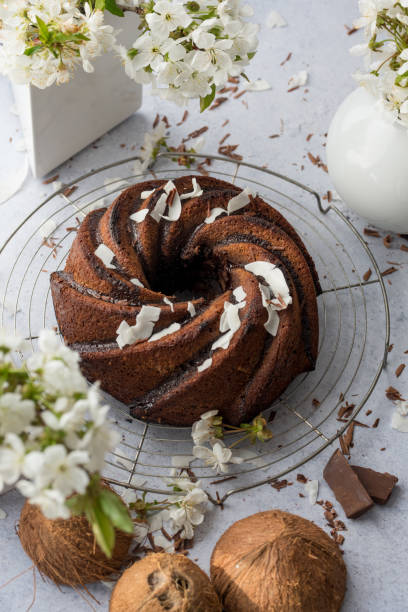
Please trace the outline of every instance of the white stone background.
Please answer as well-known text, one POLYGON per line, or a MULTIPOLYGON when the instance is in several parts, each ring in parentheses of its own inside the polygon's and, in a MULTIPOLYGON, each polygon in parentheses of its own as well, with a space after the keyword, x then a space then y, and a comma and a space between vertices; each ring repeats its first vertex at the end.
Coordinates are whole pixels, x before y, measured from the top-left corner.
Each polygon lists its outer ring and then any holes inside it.
MULTIPOLYGON (((355 87, 351 75, 358 60, 349 56, 348 48, 359 41, 360 35, 347 36, 345 24, 350 25, 358 12, 355 1, 305 0, 253 0, 256 21, 261 24, 259 52, 248 71, 252 78, 263 77, 271 83, 272 90, 261 93, 247 93, 244 98, 228 102, 215 111, 200 116, 195 103, 190 105, 188 122, 175 128, 184 111, 151 97, 145 90, 143 109, 99 140, 97 149, 90 146, 59 168, 60 180, 68 182, 84 172, 124 157, 133 145, 139 146, 144 132, 149 129, 157 112, 166 114, 172 126, 170 139, 177 144, 189 132, 203 125, 208 125, 205 152, 216 153, 221 135, 231 131, 230 143, 240 143, 239 151, 247 161, 261 165, 267 163, 270 168, 299 179, 323 194, 332 187, 328 175, 304 158, 308 150, 325 158, 324 137, 333 114, 342 100, 355 87), (306 95, 303 90, 287 93, 287 83, 290 76, 303 68, 311 72, 306 95), (273 8, 279 10, 289 24, 286 28, 270 30, 264 26, 266 14, 273 8), (281 118, 285 126, 283 137, 272 140, 267 136, 279 131, 281 118), (293 58, 284 66, 279 66, 290 51, 293 58), (227 117, 231 122, 223 132, 220 127, 227 117), (305 140, 309 133, 315 134, 309 143, 305 140)), ((399 250, 402 240, 395 236, 391 249, 387 250, 379 239, 368 239, 381 269, 388 267, 388 260, 400 262, 399 271, 386 283, 391 309, 391 341, 395 346, 389 357, 389 363, 366 407, 374 411, 367 422, 380 417, 380 426, 376 430, 357 429, 358 442, 352 452, 353 462, 397 474, 400 483, 387 506, 374 508, 360 519, 347 522, 344 557, 348 570, 347 592, 343 610, 349 612, 363 612, 408 610, 408 594, 406 570, 408 558, 407 547, 407 436, 390 428, 392 405, 385 397, 384 390, 394 384, 402 391, 408 387, 408 368, 397 382, 394 371, 404 360, 404 351, 408 349, 406 309, 408 290, 406 266, 407 254, 399 250)), ((267 485, 230 498, 223 511, 213 508, 203 526, 199 528, 191 558, 197 559, 203 569, 208 570, 211 551, 222 532, 236 520, 255 512, 275 508, 297 513, 325 527, 322 508, 298 497, 303 487, 295 481, 293 485, 278 492, 267 485)), ((14 529, 23 499, 14 491, 0 497, 0 506, 8 515, 0 524, 0 586, 30 566, 31 562, 23 551, 14 529)), ((13 101, 8 81, 3 78, 0 82, 1 121, 0 125, 1 173, 5 175, 21 163, 22 153, 16 152, 15 142, 21 138, 19 120, 8 111, 13 101)), ((52 189, 30 176, 20 191, 1 208, 0 242, 52 189)), ((31 610, 53 612, 90 609, 79 594, 68 588, 59 589, 37 576, 36 596, 31 610)), ((33 577, 30 571, 0 590, 0 610, 5 612, 28 609, 33 599, 33 577)), ((322 470, 333 449, 329 448, 300 470, 309 477, 320 481, 320 499, 334 499, 323 479, 322 470)), ((101 605, 96 609, 108 610, 109 590, 101 585, 91 589, 101 605)), ((350 219, 361 230, 367 223, 351 212, 350 219)), ((340 519, 345 519, 341 508, 336 504, 340 519)))

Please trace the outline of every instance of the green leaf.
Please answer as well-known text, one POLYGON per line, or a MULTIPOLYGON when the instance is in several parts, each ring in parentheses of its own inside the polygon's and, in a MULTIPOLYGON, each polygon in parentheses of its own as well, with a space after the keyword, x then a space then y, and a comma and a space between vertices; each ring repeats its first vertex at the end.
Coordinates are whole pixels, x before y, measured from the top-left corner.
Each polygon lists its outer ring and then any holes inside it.
POLYGON ((212 103, 215 97, 216 91, 216 87, 213 83, 211 86, 211 93, 204 97, 200 97, 200 112, 202 112, 208 108, 212 103))
POLYGON ((90 507, 86 508, 86 515, 91 526, 96 540, 101 549, 109 559, 111 557, 115 542, 115 533, 114 528, 109 518, 104 513, 97 500, 95 500, 90 507))
POLYGON ((42 45, 34 45, 34 46, 27 48, 24 52, 25 55, 30 56, 41 49, 42 49, 42 45))
POLYGON ((116 1, 117 0, 105 0, 105 8, 110 12, 115 15, 123 17, 124 13, 122 9, 117 6, 116 1))
POLYGON ((253 58, 256 54, 256 52, 251 52, 247 54, 248 59, 250 60, 254 59, 253 58))
POLYGON ((95 9, 97 10, 101 10, 101 11, 105 10, 105 0, 95 0, 95 9))
POLYGON ((127 533, 133 533, 134 526, 127 508, 121 499, 113 492, 107 489, 102 489, 99 495, 99 499, 101 508, 104 513, 110 520, 115 527, 127 533))
POLYGON ((140 52, 137 49, 133 48, 132 48, 127 51, 127 55, 128 55, 130 59, 132 59, 140 52))
POLYGON ((45 40, 43 41, 48 41, 49 37, 50 37, 50 33, 46 24, 41 18, 37 16, 36 19, 39 31, 40 37, 41 37, 45 40))

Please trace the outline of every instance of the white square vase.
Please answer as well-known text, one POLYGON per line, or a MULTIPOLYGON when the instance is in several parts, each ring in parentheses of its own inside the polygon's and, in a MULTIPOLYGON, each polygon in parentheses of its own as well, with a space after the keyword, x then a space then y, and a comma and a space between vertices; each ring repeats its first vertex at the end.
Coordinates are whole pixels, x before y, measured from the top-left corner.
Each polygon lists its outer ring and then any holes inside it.
MULTIPOLYGON (((52 86, 44 90, 28 85, 13 85, 14 96, 24 135, 31 168, 35 177, 42 177, 112 128, 127 118, 140 108, 142 100, 142 87, 131 80, 126 75, 118 57, 112 51, 92 61, 95 69, 93 73, 85 73, 79 66, 72 79, 66 84, 52 86)), ((118 36, 119 41, 127 47, 131 46, 139 34, 138 26, 139 20, 137 14, 127 13, 125 17, 121 18, 108 14, 105 22, 121 32, 118 36)))

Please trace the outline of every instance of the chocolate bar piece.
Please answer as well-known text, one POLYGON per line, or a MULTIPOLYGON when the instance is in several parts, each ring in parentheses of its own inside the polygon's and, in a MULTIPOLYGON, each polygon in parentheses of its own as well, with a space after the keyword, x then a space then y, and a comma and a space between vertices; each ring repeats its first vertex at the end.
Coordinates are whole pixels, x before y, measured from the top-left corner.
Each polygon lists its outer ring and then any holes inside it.
POLYGON ((360 481, 357 475, 353 470, 342 453, 337 449, 332 455, 323 472, 323 476, 335 495, 336 499, 340 503, 348 518, 356 518, 373 506, 373 501, 360 481))
POLYGON ((392 492, 395 485, 398 481, 397 477, 388 473, 381 473, 368 468, 357 466, 351 466, 369 495, 376 504, 385 504, 388 500, 392 492))

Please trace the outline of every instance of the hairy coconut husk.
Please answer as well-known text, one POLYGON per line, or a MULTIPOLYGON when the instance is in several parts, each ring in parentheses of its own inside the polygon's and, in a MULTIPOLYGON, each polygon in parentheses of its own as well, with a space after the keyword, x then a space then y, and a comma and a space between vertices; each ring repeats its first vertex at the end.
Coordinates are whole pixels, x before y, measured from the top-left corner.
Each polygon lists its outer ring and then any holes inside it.
POLYGON ((97 544, 88 521, 85 516, 74 516, 69 519, 58 519, 52 520, 45 518, 38 506, 31 504, 27 501, 24 505, 20 515, 18 534, 23 548, 41 573, 51 579, 54 583, 75 586, 98 581, 106 578, 113 573, 117 573, 128 556, 128 552, 132 539, 132 535, 115 529, 115 545, 111 560, 107 558, 97 544))
POLYGON ((221 605, 207 575, 193 562, 183 555, 164 553, 153 553, 135 563, 125 571, 113 590, 110 602, 110 612, 162 612, 167 609, 176 612, 221 612, 221 605))
POLYGON ((339 612, 345 594, 346 568, 341 554, 336 544, 324 531, 311 522, 301 517, 277 510, 257 513, 235 523, 224 533, 217 543, 211 558, 211 580, 226 612, 339 612))

